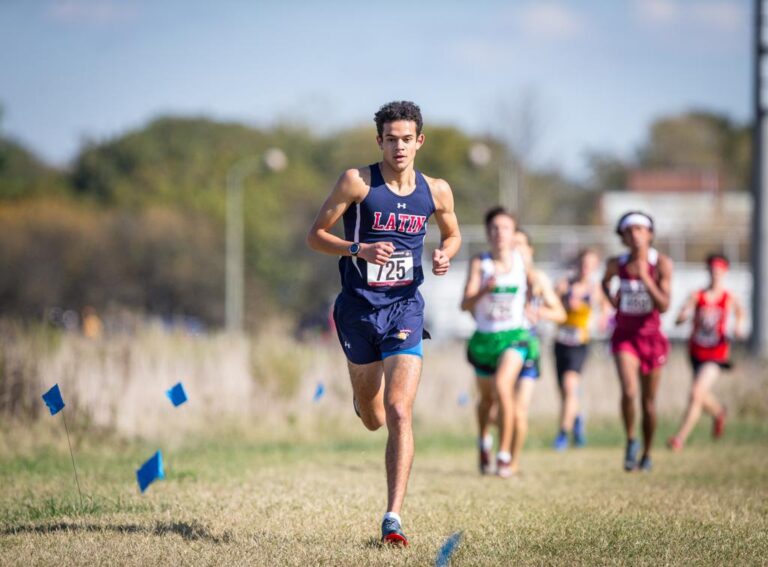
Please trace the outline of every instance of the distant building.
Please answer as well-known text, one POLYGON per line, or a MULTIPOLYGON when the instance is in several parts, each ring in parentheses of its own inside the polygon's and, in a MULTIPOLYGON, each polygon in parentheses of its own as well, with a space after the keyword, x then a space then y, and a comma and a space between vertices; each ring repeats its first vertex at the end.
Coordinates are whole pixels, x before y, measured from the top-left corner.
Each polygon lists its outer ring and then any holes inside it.
MULTIPOLYGON (((719 239, 733 251, 744 246, 748 239, 752 202, 750 193, 746 191, 725 190, 722 176, 716 172, 688 170, 637 170, 629 173, 627 190, 605 192, 600 201, 600 219, 606 226, 612 226, 625 211, 636 209, 646 211, 654 217, 658 235, 670 237, 683 237, 687 240, 700 238, 708 242, 715 242, 719 239)), ((736 255, 743 256, 744 250, 739 250, 736 255)))

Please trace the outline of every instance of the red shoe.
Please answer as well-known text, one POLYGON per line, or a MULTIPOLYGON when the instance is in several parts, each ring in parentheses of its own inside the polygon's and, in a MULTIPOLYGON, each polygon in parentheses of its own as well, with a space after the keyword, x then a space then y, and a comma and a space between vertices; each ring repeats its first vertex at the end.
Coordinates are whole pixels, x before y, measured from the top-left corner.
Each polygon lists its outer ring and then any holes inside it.
POLYGON ((675 452, 680 452, 683 448, 683 443, 678 437, 674 436, 667 439, 667 444, 668 448, 675 452))
POLYGON ((713 420, 713 425, 712 434, 713 438, 718 439, 723 436, 726 419, 727 412, 724 406, 722 410, 713 420))
POLYGON ((382 536, 381 543, 396 546, 406 547, 408 545, 408 541, 401 527, 400 522, 393 518, 388 518, 383 520, 382 525, 382 536))

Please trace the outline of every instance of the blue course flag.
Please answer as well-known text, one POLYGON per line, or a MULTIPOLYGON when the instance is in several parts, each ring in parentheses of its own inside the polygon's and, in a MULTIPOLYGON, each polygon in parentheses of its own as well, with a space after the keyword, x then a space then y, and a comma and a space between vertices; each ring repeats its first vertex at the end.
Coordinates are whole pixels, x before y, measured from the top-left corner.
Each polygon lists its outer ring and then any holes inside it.
POLYGON ((143 493, 150 484, 156 480, 161 480, 165 478, 164 470, 161 452, 158 450, 154 455, 141 466, 141 468, 136 471, 137 479, 141 493, 143 493))
POLYGON ((462 538, 462 532, 456 532, 449 537, 444 543, 437 555, 435 562, 435 567, 448 567, 450 564, 450 560, 453 554, 456 550, 462 538))
POLYGON ((318 383, 314 394, 313 399, 314 402, 318 402, 323 396, 325 392, 325 387, 323 383, 318 383))
POLYGON ((166 394, 175 407, 177 407, 187 401, 188 399, 187 395, 182 383, 180 382, 165 392, 166 394))
POLYGON ((46 404, 51 414, 54 415, 63 409, 65 406, 58 384, 56 384, 41 396, 46 404))

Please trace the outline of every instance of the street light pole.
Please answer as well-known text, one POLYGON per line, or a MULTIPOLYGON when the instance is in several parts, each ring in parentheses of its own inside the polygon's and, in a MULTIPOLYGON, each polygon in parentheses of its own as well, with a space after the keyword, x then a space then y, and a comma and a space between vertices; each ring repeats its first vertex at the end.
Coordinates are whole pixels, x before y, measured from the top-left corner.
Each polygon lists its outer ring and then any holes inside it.
POLYGON ((752 268, 753 280, 752 303, 752 326, 751 347, 752 355, 768 359, 768 291, 768 246, 765 241, 768 236, 768 179, 766 179, 766 111, 763 105, 763 65, 766 60, 766 48, 763 31, 765 12, 764 0, 754 0, 752 81, 753 93, 752 180, 753 207, 752 218, 752 268))
POLYGON ((270 171, 278 171, 284 169, 287 165, 285 154, 277 148, 271 148, 262 156, 247 156, 233 163, 227 172, 226 189, 226 263, 225 286, 225 317, 226 329, 231 332, 241 332, 243 328, 245 274, 243 184, 247 177, 258 172, 263 162, 270 171))

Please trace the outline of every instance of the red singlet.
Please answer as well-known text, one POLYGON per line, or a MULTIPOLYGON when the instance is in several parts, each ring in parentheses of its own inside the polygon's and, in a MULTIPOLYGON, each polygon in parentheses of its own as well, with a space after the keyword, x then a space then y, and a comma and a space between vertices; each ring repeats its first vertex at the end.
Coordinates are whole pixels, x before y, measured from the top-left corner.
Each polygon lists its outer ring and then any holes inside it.
POLYGON ((730 354, 730 345, 726 336, 727 319, 730 296, 727 291, 723 291, 719 298, 708 300, 708 294, 706 290, 700 290, 698 294, 693 322, 693 329, 690 339, 689 346, 691 356, 700 361, 726 362, 730 354))

